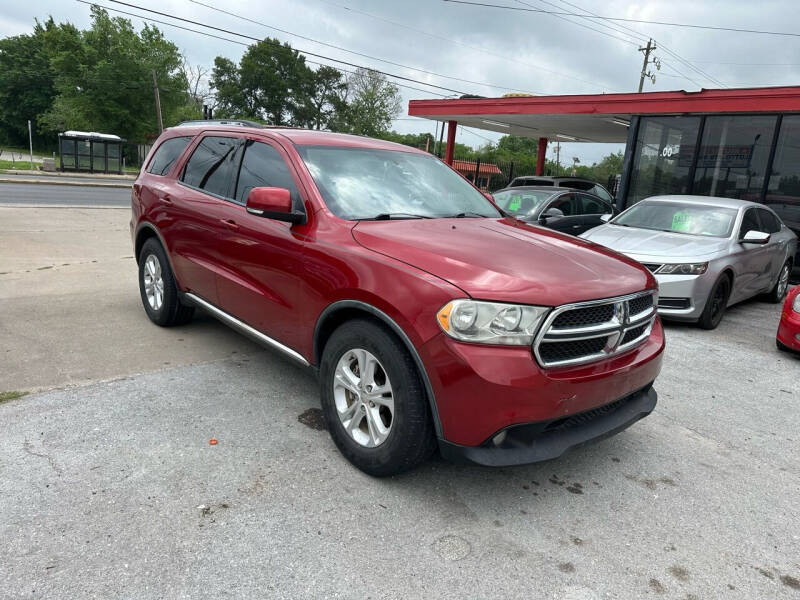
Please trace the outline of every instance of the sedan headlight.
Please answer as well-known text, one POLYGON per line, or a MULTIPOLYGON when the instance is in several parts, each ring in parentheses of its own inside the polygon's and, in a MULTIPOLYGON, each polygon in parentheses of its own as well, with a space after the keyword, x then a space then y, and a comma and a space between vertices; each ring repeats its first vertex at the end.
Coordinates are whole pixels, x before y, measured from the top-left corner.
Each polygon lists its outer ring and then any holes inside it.
POLYGON ((437 320, 443 331, 453 338, 462 341, 490 344, 517 345, 531 345, 539 325, 549 309, 543 307, 458 299, 450 302, 437 313, 437 320))
POLYGON ((697 275, 705 273, 708 267, 708 262, 704 263, 674 264, 665 264, 658 268, 654 273, 658 274, 693 275, 697 275))

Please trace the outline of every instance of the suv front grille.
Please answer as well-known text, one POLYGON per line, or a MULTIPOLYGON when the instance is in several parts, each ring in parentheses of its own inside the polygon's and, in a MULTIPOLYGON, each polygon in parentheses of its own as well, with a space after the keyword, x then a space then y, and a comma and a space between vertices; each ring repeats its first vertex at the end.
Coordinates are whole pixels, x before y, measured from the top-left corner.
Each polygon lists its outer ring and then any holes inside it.
POLYGON ((545 367, 554 367, 581 364, 600 360, 626 351, 645 341, 650 334, 656 314, 653 291, 648 291, 626 296, 561 306, 555 309, 547 319, 535 341, 533 349, 539 363, 545 367))

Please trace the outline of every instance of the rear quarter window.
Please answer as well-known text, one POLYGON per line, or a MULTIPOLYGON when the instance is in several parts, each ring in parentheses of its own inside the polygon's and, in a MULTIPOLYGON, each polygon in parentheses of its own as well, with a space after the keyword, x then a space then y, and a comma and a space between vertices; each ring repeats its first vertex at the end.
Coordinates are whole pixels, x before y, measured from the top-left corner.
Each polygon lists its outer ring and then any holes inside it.
POLYGON ((192 139, 192 136, 186 137, 178 137, 167 139, 158 146, 146 170, 149 173, 162 176, 166 175, 171 169, 179 157, 192 139))

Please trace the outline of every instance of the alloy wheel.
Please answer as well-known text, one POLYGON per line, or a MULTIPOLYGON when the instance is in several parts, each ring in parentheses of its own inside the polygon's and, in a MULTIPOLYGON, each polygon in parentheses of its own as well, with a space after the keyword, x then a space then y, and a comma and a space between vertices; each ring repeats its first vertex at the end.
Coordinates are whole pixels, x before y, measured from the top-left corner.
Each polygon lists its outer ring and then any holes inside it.
POLYGON ((363 349, 352 349, 345 352, 337 363, 334 375, 333 388, 336 410, 342 426, 349 436, 359 445, 370 448, 379 446, 386 441, 391 431, 394 418, 394 399, 393 390, 387 373, 382 365, 372 353, 363 349))
POLYGON ((785 264, 782 269, 779 277, 777 293, 778 293, 778 298, 781 299, 786 295, 788 289, 789 273, 790 272, 788 264, 785 264))
POLYGON ((164 298, 164 284, 160 262, 155 254, 149 254, 145 260, 143 271, 143 280, 147 301, 152 310, 157 311, 161 308, 164 298))

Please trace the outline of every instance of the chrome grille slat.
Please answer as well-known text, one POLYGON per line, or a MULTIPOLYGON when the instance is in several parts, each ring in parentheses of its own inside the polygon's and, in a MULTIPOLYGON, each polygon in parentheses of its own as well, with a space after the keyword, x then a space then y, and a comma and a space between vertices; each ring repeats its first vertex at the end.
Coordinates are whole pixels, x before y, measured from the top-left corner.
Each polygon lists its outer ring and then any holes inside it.
POLYGON ((551 313, 534 341, 533 350, 538 361, 544 368, 589 363, 625 352, 643 342, 649 337, 656 314, 654 302, 654 291, 645 291, 639 293, 613 298, 571 304, 558 307, 551 313), (605 317, 603 321, 596 321, 599 316, 605 317), (576 312, 577 316, 569 315, 576 312))

